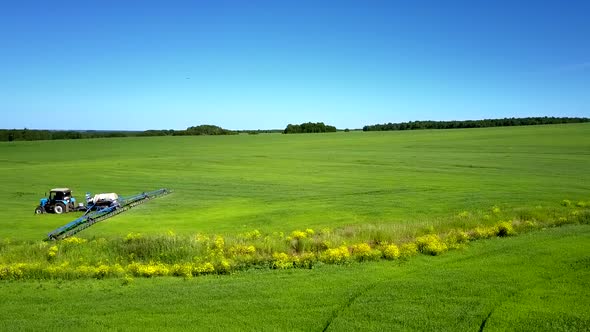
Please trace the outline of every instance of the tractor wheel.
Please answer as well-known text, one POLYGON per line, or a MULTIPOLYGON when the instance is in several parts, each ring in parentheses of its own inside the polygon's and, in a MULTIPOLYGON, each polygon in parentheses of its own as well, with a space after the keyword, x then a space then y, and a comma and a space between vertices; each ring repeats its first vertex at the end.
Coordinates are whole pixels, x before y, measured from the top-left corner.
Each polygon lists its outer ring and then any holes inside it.
POLYGON ((56 203, 54 207, 54 212, 57 214, 62 214, 62 213, 66 212, 66 208, 64 204, 62 203, 56 203))
POLYGON ((43 214, 45 212, 43 207, 40 206, 35 209, 35 214, 43 214))

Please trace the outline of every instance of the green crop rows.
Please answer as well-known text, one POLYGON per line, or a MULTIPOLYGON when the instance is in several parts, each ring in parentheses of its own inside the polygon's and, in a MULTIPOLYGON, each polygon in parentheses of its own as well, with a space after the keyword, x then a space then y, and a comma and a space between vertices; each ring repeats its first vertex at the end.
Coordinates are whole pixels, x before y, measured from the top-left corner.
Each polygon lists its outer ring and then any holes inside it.
POLYGON ((45 191, 53 187, 69 186, 76 197, 82 200, 85 192, 115 192, 128 195, 162 187, 174 189, 174 194, 149 203, 85 231, 85 236, 123 236, 130 232, 161 233, 169 230, 179 233, 228 233, 254 230, 290 232, 294 229, 332 227, 370 223, 405 223, 415 221, 431 221, 467 211, 472 212, 498 206, 504 211, 527 207, 552 206, 564 199, 590 201, 590 124, 485 129, 368 133, 359 132, 310 135, 246 135, 219 137, 163 137, 0 143, 0 224, 0 238, 43 239, 48 232, 72 219, 74 215, 53 215, 33 216, 33 210, 45 191))
POLYGON ((496 329, 582 330, 589 327, 588 228, 590 196, 590 124, 573 124, 525 127, 397 132, 361 132, 297 135, 264 134, 258 135, 126 138, 0 143, 0 265, 9 264, 0 273, 0 290, 3 295, 1 324, 14 330, 48 329, 139 329, 147 324, 157 330, 198 329, 297 330, 346 330, 451 329, 455 330, 496 329), (173 194, 152 201, 86 229, 71 243, 41 243, 47 233, 80 215, 32 215, 40 197, 52 187, 70 187, 80 201, 86 192, 116 192, 124 196, 164 187, 175 190, 173 194), (95 308, 99 316, 64 317, 69 306, 95 308), (403 254, 403 244, 415 244, 424 255, 403 254), (156 277, 182 275, 182 266, 189 266, 188 278, 156 277), (20 262, 27 265, 29 275, 18 275, 20 262), (30 317, 24 314, 33 302, 36 309, 30 317))

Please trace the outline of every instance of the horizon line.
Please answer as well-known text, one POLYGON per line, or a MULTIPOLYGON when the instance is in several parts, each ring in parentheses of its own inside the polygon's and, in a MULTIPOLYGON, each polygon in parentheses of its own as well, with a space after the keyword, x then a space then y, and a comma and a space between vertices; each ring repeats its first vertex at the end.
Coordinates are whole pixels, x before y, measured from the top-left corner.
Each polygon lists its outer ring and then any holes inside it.
MULTIPOLYGON (((135 130, 133 129, 58 129, 36 128, 29 128, 25 127, 21 128, 0 128, 0 130, 27 130, 50 131, 64 131, 87 132, 143 132, 152 130, 155 131, 167 131, 171 130, 176 131, 184 131, 191 127, 197 126, 210 125, 220 127, 220 128, 232 131, 281 131, 285 130, 280 128, 262 129, 230 129, 217 125, 205 123, 191 126, 182 129, 139 129, 135 130)), ((337 130, 343 130, 347 129, 352 130, 362 130, 365 126, 369 126, 385 124, 398 124, 420 122, 455 122, 478 121, 494 120, 513 119, 544 118, 571 119, 583 119, 590 120, 590 117, 582 116, 552 116, 544 115, 542 116, 507 117, 491 118, 468 119, 438 120, 414 120, 398 122, 389 122, 377 123, 369 125, 363 125, 362 127, 354 128, 349 127, 343 128, 337 128, 337 130)), ((318 122, 308 121, 307 122, 295 123, 290 123, 284 127, 292 124, 313 123, 322 123, 329 125, 328 123, 321 121, 318 122)))

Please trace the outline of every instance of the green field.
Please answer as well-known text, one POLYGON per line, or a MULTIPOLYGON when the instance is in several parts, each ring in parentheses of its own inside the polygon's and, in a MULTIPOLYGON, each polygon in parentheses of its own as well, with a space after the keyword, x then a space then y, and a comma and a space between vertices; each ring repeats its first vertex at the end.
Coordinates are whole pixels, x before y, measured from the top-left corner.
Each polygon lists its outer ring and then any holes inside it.
POLYGON ((41 239, 50 231, 72 219, 72 215, 33 215, 33 210, 42 194, 52 187, 70 186, 78 198, 83 199, 85 192, 115 192, 128 195, 162 187, 174 189, 175 193, 95 226, 85 232, 85 236, 125 235, 130 232, 157 233, 171 230, 177 233, 232 233, 252 230, 289 232, 302 227, 322 228, 369 223, 396 223, 431 222, 467 211, 487 210, 496 205, 506 211, 524 208, 556 206, 563 199, 590 200, 590 124, 562 125, 483 129, 365 133, 361 132, 309 135, 247 135, 216 137, 162 137, 2 143, 0 149, 0 238, 41 239))
POLYGON ((291 135, 270 134, 226 136, 160 137, 0 143, 0 280, 0 325, 10 330, 145 330, 230 330, 459 330, 588 330, 590 325, 590 245, 590 123, 526 127, 291 135), (47 233, 77 217, 80 213, 33 215, 33 210, 48 188, 70 186, 80 201, 86 192, 116 192, 123 196, 164 187, 175 190, 173 194, 149 202, 79 233, 83 243, 42 243, 47 233), (98 281, 96 271, 82 277, 74 268, 142 264, 190 263, 199 268, 211 260, 216 270, 193 277, 124 278, 131 268, 103 274, 98 281), (364 242, 377 252, 393 242, 399 245, 418 243, 421 236, 439 236, 450 248, 428 255, 407 255, 395 260, 360 259, 354 246, 364 242), (314 255, 313 269, 281 269, 275 251, 302 258, 306 252, 314 255), (353 256, 335 264, 325 257, 327 248, 343 248, 353 256), (514 237, 499 237, 499 225, 509 225, 519 233, 514 237), (256 254, 236 256, 230 251, 252 245, 256 254), (27 264, 27 277, 18 276, 14 265, 27 264), (233 260, 234 269, 220 270, 224 259, 233 260), (470 238, 460 244, 450 241, 459 233, 470 238), (292 231, 314 229, 301 239, 292 231), (260 237, 243 237, 256 229, 260 237), (218 238, 225 241, 220 247, 215 247, 218 238))

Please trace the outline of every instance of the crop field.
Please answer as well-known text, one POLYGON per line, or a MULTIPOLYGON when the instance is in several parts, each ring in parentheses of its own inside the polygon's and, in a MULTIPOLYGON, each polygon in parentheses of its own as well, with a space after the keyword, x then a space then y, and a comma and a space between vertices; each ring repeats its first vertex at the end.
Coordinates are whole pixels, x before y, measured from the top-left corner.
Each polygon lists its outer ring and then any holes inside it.
POLYGON ((278 330, 473 330, 540 329, 585 330, 590 326, 590 255, 590 124, 570 124, 503 128, 286 135, 274 134, 213 136, 122 138, 0 143, 0 311, 0 326, 11 326, 11 330, 50 329, 92 330, 143 329, 146 325, 158 330, 199 329, 278 330), (123 196, 166 187, 175 192, 98 223, 64 242, 43 242, 49 232, 77 217, 82 213, 33 215, 42 195, 53 187, 70 187, 80 202, 86 193, 115 192, 123 196), (66 315, 71 307, 81 308, 76 316, 66 315))
POLYGON ((153 233, 172 231, 176 233, 229 233, 255 230, 288 232, 301 228, 336 227, 369 223, 376 224, 390 223, 401 224, 445 220, 464 211, 471 213, 489 210, 495 205, 505 211, 526 208, 554 208, 563 199, 590 201, 590 124, 459 130, 368 133, 357 132, 315 135, 248 135, 213 137, 159 137, 3 143, 0 147, 0 238, 40 240, 50 231, 72 219, 72 214, 33 216, 33 210, 44 193, 54 187, 71 187, 79 200, 83 200, 85 192, 116 192, 123 196, 163 187, 172 188, 175 193, 92 227, 83 236, 121 236, 130 232, 153 233))

